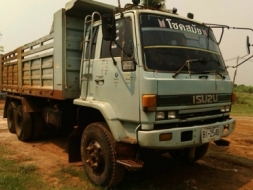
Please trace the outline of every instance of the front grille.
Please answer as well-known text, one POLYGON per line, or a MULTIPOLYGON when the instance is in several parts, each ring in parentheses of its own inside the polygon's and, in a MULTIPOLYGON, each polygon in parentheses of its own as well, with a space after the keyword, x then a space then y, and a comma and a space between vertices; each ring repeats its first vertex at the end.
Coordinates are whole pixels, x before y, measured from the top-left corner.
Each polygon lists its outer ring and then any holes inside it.
POLYGON ((205 125, 214 123, 219 122, 225 121, 230 118, 228 117, 230 116, 223 116, 223 117, 207 119, 192 121, 188 121, 173 123, 159 124, 155 124, 154 126, 154 130, 170 129, 171 128, 189 127, 201 125, 205 125))
POLYGON ((221 111, 219 110, 211 110, 213 111, 208 111, 193 113, 179 114, 178 117, 180 119, 192 118, 197 117, 209 116, 214 115, 221 114, 221 111))

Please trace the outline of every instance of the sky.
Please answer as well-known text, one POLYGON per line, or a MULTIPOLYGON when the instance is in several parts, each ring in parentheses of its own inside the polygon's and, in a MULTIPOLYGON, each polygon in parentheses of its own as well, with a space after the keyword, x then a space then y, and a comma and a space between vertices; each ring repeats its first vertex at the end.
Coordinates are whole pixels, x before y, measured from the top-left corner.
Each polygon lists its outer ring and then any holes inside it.
MULTIPOLYGON (((16 48, 49 34, 53 19, 53 14, 60 9, 65 8, 65 4, 70 1, 68 0, 5 0, 0 0, 0 32, 2 35, 0 39, 0 46, 4 46, 4 53, 17 49, 16 48)), ((226 25, 232 27, 253 28, 253 13, 252 9, 253 3, 251 0, 181 0, 166 0, 166 8, 170 9, 177 8, 179 15, 186 16, 189 12, 194 14, 194 19, 201 22, 226 25)), ((246 47, 246 36, 249 36, 250 44, 253 44, 253 31, 249 30, 241 30, 225 29, 224 32, 220 47, 225 63, 228 67, 229 75, 233 80, 235 69, 230 67, 236 65, 237 57, 240 58, 239 63, 253 54, 253 47, 251 47, 251 54, 243 58, 241 58, 247 54, 246 47)), ((253 58, 238 67, 235 82, 235 84, 253 85, 253 58)), ((221 29, 214 29, 215 36, 218 40, 220 39, 221 29)), ((118 0, 107 0, 105 3, 117 6, 118 4, 118 0)), ((123 6, 127 3, 131 3, 131 0, 121 0, 121 6, 123 6)))

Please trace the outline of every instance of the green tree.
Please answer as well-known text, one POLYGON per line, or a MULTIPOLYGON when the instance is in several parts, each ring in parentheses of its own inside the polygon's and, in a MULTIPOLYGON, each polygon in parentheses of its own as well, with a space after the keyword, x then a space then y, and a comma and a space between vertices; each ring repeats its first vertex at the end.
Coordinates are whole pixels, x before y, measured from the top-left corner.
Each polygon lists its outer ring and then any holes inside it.
POLYGON ((165 0, 142 0, 142 5, 149 7, 155 8, 159 8, 157 7, 164 9, 166 8, 165 4, 165 0), (157 5, 160 4, 160 7, 157 5))
POLYGON ((248 93, 252 94, 253 92, 253 87, 249 86, 248 91, 248 93))

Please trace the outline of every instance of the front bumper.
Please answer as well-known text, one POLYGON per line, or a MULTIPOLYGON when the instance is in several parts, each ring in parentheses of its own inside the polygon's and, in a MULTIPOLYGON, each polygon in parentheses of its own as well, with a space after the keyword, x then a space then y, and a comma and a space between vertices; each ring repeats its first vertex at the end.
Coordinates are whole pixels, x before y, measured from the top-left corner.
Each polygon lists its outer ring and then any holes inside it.
POLYGON ((224 121, 206 125, 188 127, 180 128, 176 128, 160 130, 142 131, 143 130, 138 131, 138 144, 142 147, 148 148, 167 149, 173 149, 184 148, 194 146, 198 146, 202 144, 204 144, 201 139, 201 129, 205 127, 213 127, 218 126, 220 131, 222 131, 220 139, 229 135, 234 131, 235 127, 235 119, 231 118, 228 120, 224 121), (171 133, 172 135, 172 139, 168 141, 160 141, 159 138, 160 134, 164 134, 167 133, 171 133), (182 141, 182 134, 186 132, 190 132, 192 134, 192 138, 191 139, 186 141, 182 141), (223 129, 226 128, 226 130, 223 129))

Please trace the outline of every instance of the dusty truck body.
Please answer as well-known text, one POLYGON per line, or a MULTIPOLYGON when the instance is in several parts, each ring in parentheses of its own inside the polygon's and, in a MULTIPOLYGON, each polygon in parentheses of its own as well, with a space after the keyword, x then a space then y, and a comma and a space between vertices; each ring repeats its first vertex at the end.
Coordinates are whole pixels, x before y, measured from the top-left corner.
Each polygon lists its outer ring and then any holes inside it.
POLYGON ((119 13, 113 14, 115 7, 97 2, 86 0, 73 0, 66 4, 66 8, 56 12, 50 34, 0 56, 0 66, 1 72, 0 87, 3 92, 7 92, 4 114, 7 118, 9 131, 16 134, 20 141, 28 141, 39 137, 46 132, 53 129, 69 131, 69 158, 71 162, 82 160, 89 179, 96 184, 109 187, 118 184, 124 175, 125 169, 134 170, 142 168, 144 163, 144 158, 156 152, 169 152, 173 158, 188 161, 195 161, 201 158, 207 151, 209 142, 222 143, 222 138, 229 135, 235 129, 235 120, 229 117, 231 103, 232 85, 221 54, 211 29, 201 23, 197 22, 190 18, 181 17, 175 11, 165 11, 150 9, 136 5, 128 5, 123 9, 117 9, 119 13))

